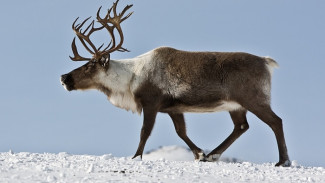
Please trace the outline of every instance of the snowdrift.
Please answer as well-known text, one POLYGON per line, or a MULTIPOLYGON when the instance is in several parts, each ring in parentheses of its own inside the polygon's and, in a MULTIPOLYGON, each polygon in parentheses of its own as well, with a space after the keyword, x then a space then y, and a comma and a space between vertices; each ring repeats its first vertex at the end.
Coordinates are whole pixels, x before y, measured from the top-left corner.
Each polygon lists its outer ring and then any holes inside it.
POLYGON ((0 182, 85 182, 285 182, 325 182, 325 168, 321 167, 303 167, 294 162, 292 167, 285 168, 281 167, 274 167, 274 163, 257 164, 246 162, 224 162, 222 161, 213 163, 203 162, 195 162, 191 153, 185 148, 174 146, 160 148, 145 155, 142 160, 133 160, 129 157, 115 157, 110 154, 100 156, 80 155, 73 155, 66 153, 52 154, 46 153, 42 154, 25 152, 17 153, 8 152, 0 153, 0 182))

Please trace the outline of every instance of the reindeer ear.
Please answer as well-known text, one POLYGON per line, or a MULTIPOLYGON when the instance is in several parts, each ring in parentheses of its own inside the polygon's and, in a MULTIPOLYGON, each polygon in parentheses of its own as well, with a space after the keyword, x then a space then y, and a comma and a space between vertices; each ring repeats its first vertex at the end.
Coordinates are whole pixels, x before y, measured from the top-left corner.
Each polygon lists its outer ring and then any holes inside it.
POLYGON ((110 59, 110 54, 106 54, 102 56, 100 60, 101 65, 104 67, 109 63, 110 59))

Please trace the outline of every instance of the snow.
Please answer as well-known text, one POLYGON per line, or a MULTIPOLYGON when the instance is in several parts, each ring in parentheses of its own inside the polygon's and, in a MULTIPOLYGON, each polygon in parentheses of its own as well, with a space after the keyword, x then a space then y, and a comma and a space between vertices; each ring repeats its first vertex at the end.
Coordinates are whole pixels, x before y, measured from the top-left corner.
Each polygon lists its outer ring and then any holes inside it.
POLYGON ((56 154, 46 153, 41 154, 37 153, 22 152, 20 153, 8 152, 0 153, 0 182, 71 182, 230 182, 292 182, 296 183, 303 182, 325 182, 325 168, 321 167, 308 167, 300 166, 297 161, 293 161, 291 167, 275 167, 273 163, 256 164, 248 162, 239 162, 235 159, 223 159, 218 162, 199 162, 193 161, 193 155, 186 148, 175 146, 168 146, 149 153, 143 156, 143 160, 132 160, 131 157, 115 157, 109 153, 101 156, 83 155, 74 155, 66 153, 60 153, 56 154))

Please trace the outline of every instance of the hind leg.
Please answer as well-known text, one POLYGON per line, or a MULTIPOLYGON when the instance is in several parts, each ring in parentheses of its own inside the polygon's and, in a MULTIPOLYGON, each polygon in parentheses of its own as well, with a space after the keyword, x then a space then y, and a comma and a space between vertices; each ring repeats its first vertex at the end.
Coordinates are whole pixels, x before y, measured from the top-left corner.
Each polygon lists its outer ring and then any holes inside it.
POLYGON ((238 138, 246 131, 248 130, 249 126, 247 122, 246 116, 247 110, 243 109, 242 110, 238 110, 229 112, 231 117, 234 124, 234 128, 231 134, 217 147, 211 152, 207 155, 207 161, 217 161, 223 152, 238 138))
POLYGON ((193 153, 195 157, 196 160, 204 160, 205 156, 202 150, 195 145, 189 138, 186 133, 186 126, 184 116, 182 113, 169 113, 169 115, 174 123, 175 129, 179 137, 186 143, 193 153))
POLYGON ((273 131, 276 137, 279 153, 279 162, 275 165, 278 166, 290 166, 291 164, 287 151, 287 149, 283 130, 282 119, 279 117, 274 113, 269 105, 255 105, 250 111, 255 114, 255 115, 269 126, 273 131))

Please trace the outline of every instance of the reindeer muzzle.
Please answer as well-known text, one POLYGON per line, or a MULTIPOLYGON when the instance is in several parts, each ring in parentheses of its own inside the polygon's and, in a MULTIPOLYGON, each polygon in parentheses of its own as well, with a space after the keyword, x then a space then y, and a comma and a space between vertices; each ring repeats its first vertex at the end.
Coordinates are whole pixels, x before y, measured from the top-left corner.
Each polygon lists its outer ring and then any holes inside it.
POLYGON ((69 74, 65 74, 61 76, 61 83, 64 87, 66 90, 70 91, 74 89, 74 82, 72 76, 69 74))

